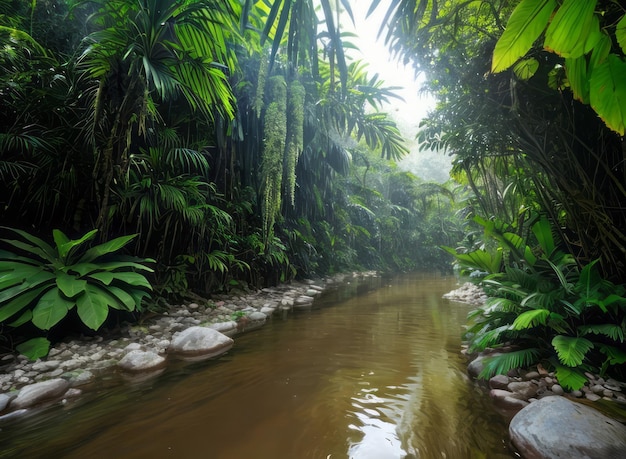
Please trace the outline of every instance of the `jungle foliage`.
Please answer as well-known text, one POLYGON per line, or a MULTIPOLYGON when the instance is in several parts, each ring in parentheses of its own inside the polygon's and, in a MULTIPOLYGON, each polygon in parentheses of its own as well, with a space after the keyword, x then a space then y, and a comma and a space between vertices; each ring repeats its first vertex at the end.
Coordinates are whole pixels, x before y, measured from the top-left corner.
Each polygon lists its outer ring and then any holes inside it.
POLYGON ((626 215, 624 117, 626 102, 623 76, 625 69, 624 27, 626 10, 616 1, 541 0, 460 2, 393 0, 387 14, 389 28, 380 30, 394 54, 425 75, 428 87, 437 95, 438 105, 422 123, 420 137, 424 148, 438 149, 453 156, 453 177, 472 192, 464 211, 467 221, 464 241, 446 250, 457 257, 459 265, 470 265, 494 299, 472 317, 470 340, 474 350, 512 345, 516 350, 491 361, 483 376, 542 361, 556 370, 560 381, 571 388, 581 385, 583 369, 606 371, 624 375, 626 319, 623 280, 626 274, 626 215))
POLYGON ((349 55, 350 37, 339 30, 339 13, 352 15, 348 1, 299 2, 175 0, 0 0, 0 199, 3 243, 0 300, 3 345, 10 346, 31 335, 39 337, 20 349, 34 357, 45 354, 47 341, 77 328, 99 329, 111 315, 125 318, 145 308, 156 310, 190 295, 206 295, 239 286, 262 287, 290 279, 356 269, 446 269, 446 263, 434 255, 436 243, 453 244, 460 236, 454 218, 454 201, 448 188, 432 189, 416 177, 398 171, 388 160, 396 160, 408 153, 398 129, 380 107, 396 97, 394 90, 349 55), (25 270, 38 271, 35 284, 21 277, 25 270), (103 258, 92 256, 99 249, 103 258))

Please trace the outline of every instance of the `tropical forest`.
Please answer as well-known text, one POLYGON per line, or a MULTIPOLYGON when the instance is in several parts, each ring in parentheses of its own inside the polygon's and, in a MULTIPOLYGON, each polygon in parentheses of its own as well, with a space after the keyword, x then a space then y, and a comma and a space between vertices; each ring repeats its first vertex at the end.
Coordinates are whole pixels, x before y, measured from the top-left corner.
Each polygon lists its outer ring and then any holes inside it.
POLYGON ((488 361, 479 376, 483 379, 540 363, 568 390, 578 390, 587 382, 586 372, 626 380, 626 6, 614 0, 369 0, 0 0, 0 346, 3 352, 44 359, 53 344, 72 334, 95 335, 124 320, 134 324, 176 305, 242 290, 257 290, 340 273, 374 271, 382 273, 439 272, 479 285, 489 299, 467 315, 463 337, 470 353, 507 347, 488 361), (434 105, 418 120, 419 106, 412 107, 420 127, 409 136, 403 134, 393 108, 405 103, 398 87, 385 81, 376 67, 360 58, 358 35, 375 35, 393 61, 406 67, 421 84, 410 89, 433 97, 434 105), (445 180, 435 179, 438 162, 417 171, 402 165, 427 153, 450 161, 445 180), (359 28, 358 16, 382 18, 376 27, 359 28))

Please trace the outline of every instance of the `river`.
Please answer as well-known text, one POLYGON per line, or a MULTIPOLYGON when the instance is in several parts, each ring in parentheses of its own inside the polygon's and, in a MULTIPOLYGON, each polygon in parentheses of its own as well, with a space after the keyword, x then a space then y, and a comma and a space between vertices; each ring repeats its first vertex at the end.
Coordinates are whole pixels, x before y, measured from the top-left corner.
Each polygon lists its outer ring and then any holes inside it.
POLYGON ((456 287, 455 278, 413 273, 391 278, 370 278, 341 286, 316 299, 313 309, 275 316, 263 328, 235 337, 235 346, 228 354, 210 362, 171 365, 161 377, 142 382, 126 382, 114 374, 102 380, 77 401, 44 409, 43 413, 3 426, 0 432, 0 457, 31 458, 117 458, 303 459, 498 458, 518 457, 508 448, 507 421, 494 410, 488 396, 466 377, 465 359, 460 353, 462 328, 470 306, 442 299, 442 294, 456 287))

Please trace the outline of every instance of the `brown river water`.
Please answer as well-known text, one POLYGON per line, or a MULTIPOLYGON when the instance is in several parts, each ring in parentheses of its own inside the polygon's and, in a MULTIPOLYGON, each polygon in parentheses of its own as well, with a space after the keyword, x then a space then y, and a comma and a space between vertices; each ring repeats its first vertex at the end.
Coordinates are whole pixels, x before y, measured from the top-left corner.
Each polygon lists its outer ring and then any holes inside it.
POLYGON ((0 428, 0 457, 31 458, 92 458, 325 459, 353 458, 357 459, 446 458, 458 459, 518 457, 508 446, 507 421, 494 410, 488 396, 466 377, 465 359, 460 353, 462 328, 470 306, 442 299, 442 294, 457 287, 454 277, 414 274, 391 278, 372 278, 344 285, 317 298, 313 309, 274 316, 264 328, 235 337, 235 347, 225 356, 208 362, 174 365, 158 378, 142 382, 128 382, 112 374, 76 402, 50 407, 38 414, 0 428))

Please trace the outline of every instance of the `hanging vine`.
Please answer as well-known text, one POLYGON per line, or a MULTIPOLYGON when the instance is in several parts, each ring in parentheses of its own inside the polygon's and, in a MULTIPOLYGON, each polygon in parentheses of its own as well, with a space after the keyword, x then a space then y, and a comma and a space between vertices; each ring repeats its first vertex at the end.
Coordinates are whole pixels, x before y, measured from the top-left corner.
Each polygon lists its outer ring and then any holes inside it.
POLYGON ((259 56, 259 68, 257 76, 257 82, 255 96, 253 103, 253 108, 255 112, 258 120, 260 118, 263 106, 264 89, 266 83, 269 60, 264 48, 261 52, 259 56))
POLYGON ((290 83, 288 94, 288 110, 287 143, 285 151, 284 166, 283 171, 286 193, 289 197, 292 207, 295 201, 296 167, 299 155, 303 148, 303 137, 304 107, 306 91, 304 87, 297 79, 290 83))
POLYGON ((276 215, 280 212, 283 159, 285 149, 287 128, 287 93, 285 79, 281 76, 274 76, 269 79, 268 103, 265 115, 263 148, 261 168, 261 182, 263 187, 262 192, 263 237, 266 244, 271 238, 276 215))

